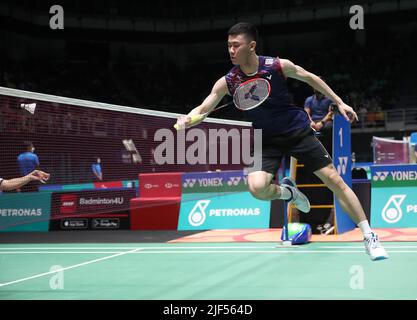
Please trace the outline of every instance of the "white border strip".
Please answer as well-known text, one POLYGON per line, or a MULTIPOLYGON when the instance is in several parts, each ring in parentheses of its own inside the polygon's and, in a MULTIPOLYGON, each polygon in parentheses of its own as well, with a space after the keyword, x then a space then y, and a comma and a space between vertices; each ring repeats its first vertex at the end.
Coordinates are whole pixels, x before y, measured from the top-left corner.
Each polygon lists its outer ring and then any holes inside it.
MULTIPOLYGON (((169 246, 151 246, 147 247, 145 246, 140 249, 144 250, 159 249, 165 250, 180 249, 272 249, 277 247, 273 245, 269 246, 173 246, 167 245, 169 246)), ((108 247, 110 246, 104 247, 58 247, 60 246, 54 247, 16 247, 2 248, 0 245, 0 251, 11 250, 28 250, 26 251, 35 250, 53 250, 57 251, 62 250, 129 250, 137 248, 135 247, 108 247)), ((293 246, 294 248, 298 248, 300 246, 293 246)))
MULTIPOLYGON (((22 251, 15 252, 11 251, 5 252, 0 252, 0 254, 72 254, 114 254, 116 255, 91 261, 94 262, 128 253, 133 254, 231 254, 229 253, 238 254, 248 254, 252 253, 261 254, 281 254, 285 253, 298 254, 318 254, 322 253, 341 254, 349 254, 354 253, 361 254, 365 256, 366 254, 363 249, 359 250, 292 250, 285 246, 284 250, 210 250, 188 250, 156 251, 158 250, 145 251, 142 247, 141 251, 122 252, 112 251, 26 251, 28 252, 22 251)), ((394 251, 390 250, 389 253, 417 253, 417 250, 396 250, 394 251)), ((68 268, 63 268, 50 273, 66 270, 68 268)), ((88 264, 89 262, 80 265, 88 264)))
MULTIPOLYGON (((56 103, 66 104, 86 107, 114 111, 131 113, 145 115, 156 116, 168 118, 176 118, 181 114, 167 112, 123 106, 91 101, 71 98, 52 95, 9 88, 0 86, 0 95, 12 96, 14 97, 44 101, 56 103)), ((212 118, 206 118, 204 122, 232 125, 247 126, 251 126, 250 122, 212 118)))
POLYGON ((373 136, 374 139, 378 141, 390 143, 398 143, 407 144, 408 142, 401 140, 396 140, 384 138, 373 136))

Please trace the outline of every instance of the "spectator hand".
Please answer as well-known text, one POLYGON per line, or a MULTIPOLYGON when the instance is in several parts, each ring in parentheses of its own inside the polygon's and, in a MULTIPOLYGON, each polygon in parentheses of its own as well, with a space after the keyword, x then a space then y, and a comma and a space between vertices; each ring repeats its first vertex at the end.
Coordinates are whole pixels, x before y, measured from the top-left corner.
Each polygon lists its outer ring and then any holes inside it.
POLYGON ((316 131, 320 131, 323 127, 324 126, 323 122, 320 121, 316 123, 315 124, 316 131))
POLYGON ((34 170, 28 175, 31 181, 39 181, 42 183, 46 183, 47 179, 48 181, 50 177, 50 174, 44 172, 39 170, 34 170))
POLYGON ((312 129, 317 131, 316 124, 314 121, 311 121, 310 124, 310 126, 312 129))

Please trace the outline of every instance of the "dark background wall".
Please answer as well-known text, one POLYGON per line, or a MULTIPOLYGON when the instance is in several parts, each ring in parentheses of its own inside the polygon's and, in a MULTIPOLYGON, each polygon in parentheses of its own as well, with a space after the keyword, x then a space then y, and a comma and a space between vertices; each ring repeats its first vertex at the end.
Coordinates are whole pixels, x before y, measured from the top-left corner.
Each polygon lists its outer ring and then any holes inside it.
MULTIPOLYGON (((368 111, 411 108, 417 105, 416 91, 417 81, 415 54, 417 43, 417 7, 414 1, 365 1, 361 3, 365 9, 365 30, 353 30, 349 28, 349 11, 352 1, 317 1, 313 0, 275 1, 211 1, 191 3, 187 1, 34 1, 5 1, 0 6, 0 86, 127 106, 181 113, 187 112, 200 103, 209 92, 214 82, 232 67, 228 57, 226 42, 228 27, 239 21, 252 21, 258 26, 260 33, 257 53, 286 58, 325 78, 327 83, 348 103, 358 111, 362 106, 368 111), (65 30, 50 30, 50 6, 58 3, 65 9, 65 30)), ((358 161, 372 161, 372 135, 401 139, 411 131, 369 131, 353 133, 352 146, 358 161)), ((16 153, 20 150, 23 138, 33 140, 38 144, 44 143, 43 139, 28 135, 13 134, 7 129, 1 133, 1 161, 15 164, 16 153)), ((290 79, 288 83, 296 104, 301 106, 312 91, 307 85, 290 79)), ((227 108, 212 116, 229 119, 246 120, 234 108, 227 108)), ((57 160, 52 155, 44 158, 44 164, 56 162, 67 163, 68 159, 57 160)), ((7 111, 0 105, 0 125, 5 122, 7 111)), ((89 148, 85 141, 81 141, 79 146, 89 148)), ((105 168, 107 172, 117 172, 109 168, 105 168)), ((85 122, 91 116, 83 116, 85 122)))

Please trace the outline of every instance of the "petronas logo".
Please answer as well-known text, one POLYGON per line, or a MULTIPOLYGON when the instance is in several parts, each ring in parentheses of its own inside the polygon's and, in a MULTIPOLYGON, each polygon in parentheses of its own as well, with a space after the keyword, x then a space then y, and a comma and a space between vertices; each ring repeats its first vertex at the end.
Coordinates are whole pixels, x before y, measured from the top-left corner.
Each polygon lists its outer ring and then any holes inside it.
POLYGON ((204 223, 206 219, 206 215, 205 210, 210 203, 210 200, 199 200, 195 205, 189 214, 188 220, 190 224, 191 225, 195 227, 200 226, 204 223))
POLYGON ((387 202, 384 207, 381 214, 384 221, 388 223, 395 223, 399 221, 402 217, 403 213, 402 212, 401 205, 406 197, 406 195, 392 195, 387 202))

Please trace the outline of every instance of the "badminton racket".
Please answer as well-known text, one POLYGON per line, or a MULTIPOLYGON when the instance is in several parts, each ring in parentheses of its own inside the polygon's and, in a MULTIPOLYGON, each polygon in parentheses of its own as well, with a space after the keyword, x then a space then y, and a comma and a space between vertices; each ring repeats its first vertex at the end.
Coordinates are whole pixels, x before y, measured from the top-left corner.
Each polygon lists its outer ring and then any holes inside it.
MULTIPOLYGON (((270 85, 268 81, 262 78, 255 78, 244 82, 235 90, 233 97, 233 101, 231 101, 218 107, 211 111, 203 114, 191 116, 191 121, 185 125, 187 126, 191 126, 199 122, 203 119, 210 113, 218 110, 230 105, 234 104, 236 108, 240 110, 245 111, 253 109, 261 105, 268 97, 270 93, 271 89, 270 85)), ((180 124, 175 124, 174 127, 177 130, 183 129, 186 127, 178 125, 180 124)))

